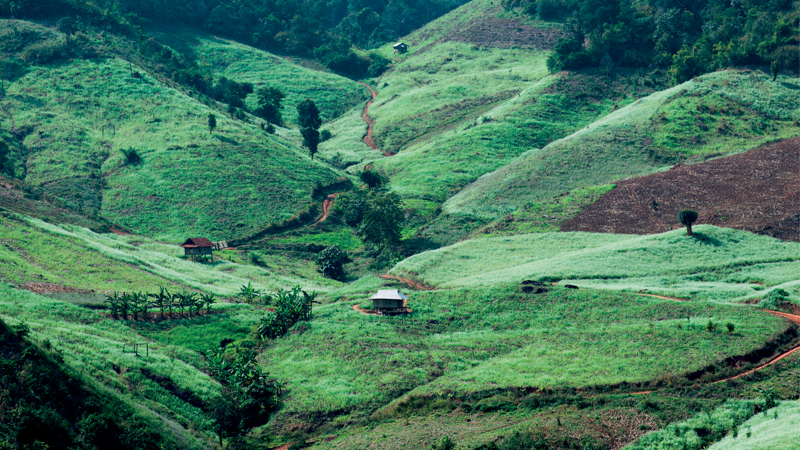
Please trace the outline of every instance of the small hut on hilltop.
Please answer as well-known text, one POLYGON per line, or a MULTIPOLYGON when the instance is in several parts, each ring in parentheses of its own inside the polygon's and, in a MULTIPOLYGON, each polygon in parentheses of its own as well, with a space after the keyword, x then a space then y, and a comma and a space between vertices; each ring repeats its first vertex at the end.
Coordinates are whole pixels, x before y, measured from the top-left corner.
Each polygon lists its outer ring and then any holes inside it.
POLYGON ((402 293, 398 290, 380 290, 370 298, 373 302, 373 309, 377 311, 380 314, 385 315, 404 314, 409 312, 406 306, 407 296, 402 293))
POLYGON ((402 54, 407 52, 408 50, 408 45, 402 42, 396 43, 398 44, 393 45, 394 52, 396 53, 400 53, 402 54))
POLYGON ((213 251, 214 245, 208 238, 188 238, 180 247, 185 248, 185 256, 189 257, 193 260, 200 258, 201 259, 207 258, 213 261, 213 251))

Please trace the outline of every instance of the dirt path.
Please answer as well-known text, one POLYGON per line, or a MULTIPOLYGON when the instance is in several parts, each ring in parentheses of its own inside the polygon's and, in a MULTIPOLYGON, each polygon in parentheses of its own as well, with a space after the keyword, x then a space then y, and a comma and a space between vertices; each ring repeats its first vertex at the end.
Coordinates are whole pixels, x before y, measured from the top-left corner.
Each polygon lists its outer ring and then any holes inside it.
POLYGON ((406 278, 388 275, 379 275, 380 278, 399 281, 415 289, 427 291, 433 290, 433 287, 426 286, 420 283, 406 278))
POLYGON ((314 222, 313 225, 324 221, 327 219, 329 211, 335 199, 340 193, 333 193, 328 196, 323 202, 322 206, 323 210, 323 214, 321 218, 314 222))
POLYGON ((662 299, 671 300, 681 302, 687 302, 691 300, 672 297, 663 296, 652 294, 641 293, 637 293, 637 295, 644 296, 652 297, 662 299))
MULTIPOLYGON (((363 111, 362 118, 368 125, 367 135, 362 139, 368 147, 376 150, 380 150, 378 146, 374 143, 373 136, 375 122, 368 114, 369 108, 377 94, 375 90, 365 83, 360 82, 358 83, 370 90, 371 98, 367 103, 363 111)), ((388 151, 384 151, 383 154, 388 157, 396 155, 388 151)))

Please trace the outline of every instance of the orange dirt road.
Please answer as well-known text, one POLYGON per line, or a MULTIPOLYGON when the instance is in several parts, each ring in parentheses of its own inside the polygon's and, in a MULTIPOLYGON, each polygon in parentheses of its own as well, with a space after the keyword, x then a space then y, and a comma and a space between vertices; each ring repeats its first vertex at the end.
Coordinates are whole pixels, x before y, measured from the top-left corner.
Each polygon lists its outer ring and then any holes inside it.
MULTIPOLYGON (((370 90, 371 98, 367 103, 363 111, 362 118, 368 125, 367 135, 362 139, 368 147, 376 150, 380 150, 378 146, 374 143, 373 136, 375 122, 368 114, 369 108, 377 94, 375 90, 365 83, 360 82, 358 83, 370 90)), ((395 154, 384 150, 383 154, 388 157, 396 155, 395 154)))
POLYGON ((329 211, 335 199, 340 193, 333 193, 328 196, 323 202, 323 216, 313 223, 316 224, 324 221, 327 219, 329 211))

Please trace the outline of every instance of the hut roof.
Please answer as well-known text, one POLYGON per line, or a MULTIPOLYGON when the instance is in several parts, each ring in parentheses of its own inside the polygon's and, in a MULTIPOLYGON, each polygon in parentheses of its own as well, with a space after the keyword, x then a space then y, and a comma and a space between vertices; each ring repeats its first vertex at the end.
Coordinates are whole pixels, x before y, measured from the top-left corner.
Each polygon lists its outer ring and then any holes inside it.
POLYGON ((398 290, 379 290, 376 294, 369 298, 372 300, 406 300, 409 298, 398 290))
POLYGON ((408 47, 408 45, 403 42, 399 42, 399 43, 393 45, 393 48, 397 48, 402 46, 403 47, 408 47))
POLYGON ((198 247, 203 248, 207 247, 209 248, 213 248, 213 243, 209 239, 205 238, 189 238, 179 247, 188 248, 194 248, 198 247))

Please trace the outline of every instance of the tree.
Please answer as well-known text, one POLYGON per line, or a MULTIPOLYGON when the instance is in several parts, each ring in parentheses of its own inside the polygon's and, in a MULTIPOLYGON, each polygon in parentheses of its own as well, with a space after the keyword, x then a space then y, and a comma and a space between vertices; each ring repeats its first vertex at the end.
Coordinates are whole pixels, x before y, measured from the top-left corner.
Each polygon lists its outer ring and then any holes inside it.
POLYGON ((208 121, 208 126, 210 134, 213 133, 214 129, 217 127, 217 123, 215 115, 213 113, 209 113, 207 117, 208 121))
POLYGON ((302 128, 301 131, 304 140, 304 144, 309 150, 312 160, 318 149, 318 145, 320 140, 319 136, 319 132, 315 129, 311 128, 302 128))
POLYGON ((285 94, 279 89, 267 86, 259 89, 257 93, 258 99, 258 108, 255 110, 257 115, 271 123, 279 124, 279 125, 283 123, 281 112, 282 106, 281 102, 285 98, 285 94))
POLYGON ((335 245, 326 248, 316 256, 316 261, 319 266, 319 270, 325 277, 341 281, 343 281, 345 276, 343 264, 349 261, 348 255, 335 245))
POLYGON ((312 99, 306 99, 297 105, 297 110, 300 128, 310 128, 318 130, 321 125, 322 121, 319 115, 319 111, 312 99))
POLYGON ((697 220, 698 216, 697 212, 693 210, 687 210, 689 209, 680 211, 679 216, 679 220, 683 225, 687 227, 687 236, 692 236, 692 224, 697 220))
POLYGON ((357 229, 357 233, 366 241, 377 245, 381 250, 386 247, 392 247, 399 244, 401 236, 401 225, 404 219, 404 214, 402 208, 402 203, 400 197, 393 193, 382 194, 378 193, 372 193, 367 201, 367 208, 363 215, 361 222, 357 229))

